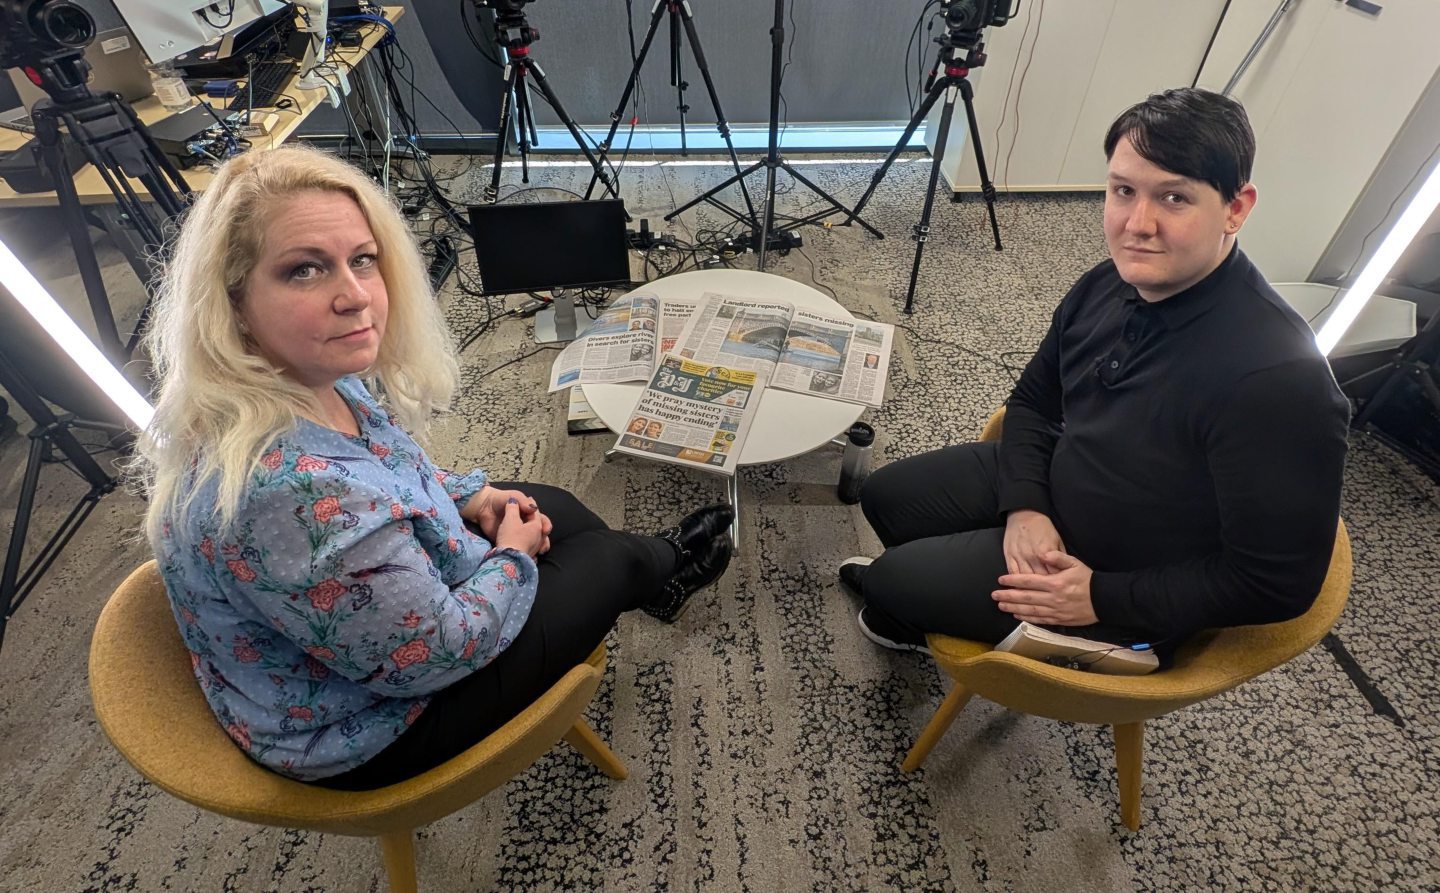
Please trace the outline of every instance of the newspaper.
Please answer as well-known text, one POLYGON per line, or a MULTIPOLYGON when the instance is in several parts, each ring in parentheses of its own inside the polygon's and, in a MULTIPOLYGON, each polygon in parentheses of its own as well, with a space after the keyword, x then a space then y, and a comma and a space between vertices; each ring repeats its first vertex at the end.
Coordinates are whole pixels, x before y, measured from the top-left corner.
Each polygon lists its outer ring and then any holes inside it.
POLYGON ((553 392, 573 385, 602 382, 644 381, 650 377, 656 362, 656 331, 660 317, 660 299, 652 293, 637 292, 615 302, 594 321, 583 335, 563 350, 552 365, 549 391, 553 392))
POLYGON ((755 372, 698 362, 667 353, 641 395, 614 447, 617 451, 733 475, 758 404, 762 383, 755 372))
POLYGON ((680 337, 676 350, 683 358, 755 371, 773 387, 879 408, 883 399, 894 335, 892 325, 818 313, 781 302, 757 302, 708 292, 680 337))

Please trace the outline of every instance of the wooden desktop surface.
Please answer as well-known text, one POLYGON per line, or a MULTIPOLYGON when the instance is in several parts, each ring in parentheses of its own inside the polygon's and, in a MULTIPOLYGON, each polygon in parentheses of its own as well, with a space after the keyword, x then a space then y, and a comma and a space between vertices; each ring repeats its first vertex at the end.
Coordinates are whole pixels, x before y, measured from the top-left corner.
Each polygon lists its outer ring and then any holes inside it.
MULTIPOLYGON (((302 90, 292 81, 283 91, 297 102, 298 109, 277 111, 280 119, 272 133, 249 138, 254 148, 272 148, 281 144, 292 135, 313 111, 328 100, 328 93, 323 89, 302 90)), ((383 26, 376 24, 364 27, 361 45, 354 47, 340 47, 330 52, 326 59, 352 71, 389 32, 383 26)), ((93 165, 86 165, 75 178, 76 191, 82 204, 112 204, 114 197, 93 165)), ((59 202, 55 191, 18 194, 0 179, 0 208, 55 206, 59 202)), ((143 123, 150 125, 171 115, 153 95, 132 104, 143 123)), ((202 191, 214 176, 209 166, 198 166, 180 173, 192 190, 202 191)), ((0 128, 0 151, 8 151, 21 147, 30 137, 17 131, 0 128)), ((384 6, 384 16, 393 23, 407 11, 402 6, 384 6)), ((130 180, 137 194, 145 195, 146 191, 138 181, 130 180)))

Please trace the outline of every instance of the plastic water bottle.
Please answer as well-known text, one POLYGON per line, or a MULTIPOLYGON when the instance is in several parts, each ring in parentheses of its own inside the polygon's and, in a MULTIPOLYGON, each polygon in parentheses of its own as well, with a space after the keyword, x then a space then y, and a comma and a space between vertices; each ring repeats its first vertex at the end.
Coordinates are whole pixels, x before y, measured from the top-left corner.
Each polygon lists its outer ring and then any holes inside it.
POLYGON ((149 66, 149 71, 157 98, 168 111, 175 112, 183 111, 192 105, 192 97, 183 80, 173 66, 168 63, 149 66))
POLYGON ((856 504, 859 500, 862 487, 870 472, 872 448, 875 434, 871 426, 862 422, 857 422, 847 431, 847 441, 842 459, 840 476, 837 488, 838 499, 847 504, 856 504))

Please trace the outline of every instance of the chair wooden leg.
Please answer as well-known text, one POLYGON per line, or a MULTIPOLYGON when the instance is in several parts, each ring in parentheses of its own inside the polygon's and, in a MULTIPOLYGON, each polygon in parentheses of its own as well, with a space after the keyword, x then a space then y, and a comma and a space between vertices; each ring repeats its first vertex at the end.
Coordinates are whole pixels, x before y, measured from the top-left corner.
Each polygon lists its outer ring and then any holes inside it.
POLYGON ((902 765, 902 772, 912 772, 919 768, 934 747, 946 733, 960 711, 968 702, 973 695, 964 686, 957 683, 948 694, 928 723, 911 749, 902 765))
POLYGON ((1142 777, 1142 760, 1144 725, 1142 721, 1136 723, 1117 725, 1113 727, 1116 749, 1119 791, 1122 821, 1132 831, 1138 831, 1140 824, 1140 808, 1142 777))
POLYGON ((409 829, 380 835, 378 839, 389 887, 390 893, 418 893, 418 884, 415 858, 413 830, 409 829))
POLYGON ((622 780, 628 777, 628 770, 606 744, 582 719, 576 722, 564 736, 564 740, 597 766, 603 773, 613 779, 622 780))

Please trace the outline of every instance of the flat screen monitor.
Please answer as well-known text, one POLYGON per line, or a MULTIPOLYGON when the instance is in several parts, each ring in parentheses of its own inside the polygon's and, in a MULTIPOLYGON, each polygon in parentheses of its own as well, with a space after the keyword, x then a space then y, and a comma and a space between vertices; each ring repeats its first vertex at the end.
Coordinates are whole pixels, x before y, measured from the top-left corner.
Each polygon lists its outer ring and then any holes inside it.
POLYGON ((145 52, 152 62, 159 63, 219 40, 228 34, 286 6, 281 0, 115 0, 115 6, 145 52))
POLYGON ((487 205, 469 207, 483 294, 507 294, 561 288, 582 288, 628 284, 631 280, 626 232, 626 213, 622 199, 487 205))

